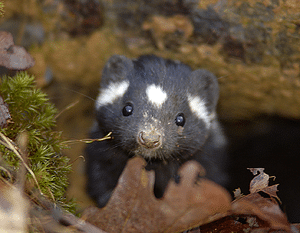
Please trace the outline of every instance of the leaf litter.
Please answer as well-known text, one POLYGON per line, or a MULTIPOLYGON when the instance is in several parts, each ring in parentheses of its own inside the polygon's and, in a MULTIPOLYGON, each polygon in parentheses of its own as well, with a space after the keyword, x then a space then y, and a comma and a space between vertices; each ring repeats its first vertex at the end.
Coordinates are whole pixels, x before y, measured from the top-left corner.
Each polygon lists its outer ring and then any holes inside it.
POLYGON ((198 176, 204 172, 200 164, 191 161, 184 164, 179 171, 181 178, 179 185, 172 181, 168 185, 165 195, 162 199, 156 199, 153 193, 154 177, 154 172, 144 170, 145 162, 142 158, 134 158, 129 161, 122 174, 109 202, 104 208, 90 207, 85 210, 83 214, 83 219, 101 229, 107 232, 199 232, 290 232, 299 232, 296 225, 291 225, 288 221, 286 216, 281 210, 277 201, 279 199, 277 195, 277 185, 268 186, 270 176, 264 172, 264 168, 249 169, 255 176, 250 183, 250 194, 246 195, 242 195, 241 190, 237 188, 235 200, 231 202, 230 196, 225 189, 209 180, 198 176))
POLYGON ((232 203, 231 210, 228 214, 228 216, 216 222, 200 227, 201 233, 206 232, 299 232, 295 226, 290 224, 286 216, 281 210, 277 201, 280 198, 277 196, 278 188, 277 190, 278 184, 269 186, 269 180, 270 176, 264 172, 264 168, 250 168, 249 170, 256 176, 251 180, 249 188, 250 194, 246 195, 242 195, 241 190, 237 189, 234 193, 235 199, 232 203))
POLYGON ((128 163, 122 174, 110 200, 104 208, 100 209, 92 206, 84 211, 83 218, 103 230, 110 232, 180 232, 203 224, 225 216, 230 209, 230 195, 225 189, 211 181, 204 178, 198 179, 198 175, 203 168, 196 162, 188 162, 183 165, 179 172, 182 178, 178 185, 173 180, 168 185, 165 195, 162 199, 156 199, 153 193, 154 177, 154 172, 148 172, 144 169, 145 161, 141 158, 133 158, 128 163))

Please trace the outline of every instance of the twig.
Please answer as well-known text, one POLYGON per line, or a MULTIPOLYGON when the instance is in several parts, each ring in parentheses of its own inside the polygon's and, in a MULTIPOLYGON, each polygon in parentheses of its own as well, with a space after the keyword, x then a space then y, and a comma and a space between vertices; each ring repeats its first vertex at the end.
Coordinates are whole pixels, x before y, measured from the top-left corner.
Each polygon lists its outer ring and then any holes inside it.
POLYGON ((63 210, 57 204, 53 203, 43 196, 36 194, 32 193, 31 198, 32 196, 32 203, 35 203, 32 207, 30 211, 32 216, 33 216, 40 221, 41 225, 44 229, 48 228, 51 233, 55 225, 62 227, 60 232, 66 232, 63 230, 73 229, 75 233, 77 229, 78 231, 84 233, 106 233, 106 232, 87 222, 83 219, 81 219, 68 212, 63 210), (45 211, 41 211, 41 206, 42 208, 45 211))
POLYGON ((41 190, 38 182, 34 173, 33 172, 26 163, 21 155, 17 149, 16 149, 17 147, 13 145, 13 144, 10 139, 6 137, 3 133, 0 132, 0 136, 2 139, 1 141, 0 139, 0 144, 4 145, 6 147, 15 153, 17 156, 22 162, 29 173, 30 173, 34 180, 38 188, 39 192, 43 195, 42 191, 41 190), (4 142, 2 141, 3 139, 4 141, 4 142))
POLYGON ((110 139, 112 139, 111 135, 112 133, 113 132, 109 132, 107 135, 102 138, 98 139, 85 139, 71 140, 65 141, 62 143, 67 144, 71 144, 79 142, 87 143, 87 144, 97 141, 102 141, 110 139))

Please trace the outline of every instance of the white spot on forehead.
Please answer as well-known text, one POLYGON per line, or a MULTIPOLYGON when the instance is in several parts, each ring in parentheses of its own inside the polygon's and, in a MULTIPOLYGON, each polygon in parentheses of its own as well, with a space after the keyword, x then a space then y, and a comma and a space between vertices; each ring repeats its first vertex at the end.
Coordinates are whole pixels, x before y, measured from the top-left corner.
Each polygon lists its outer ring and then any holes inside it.
POLYGON ((108 87, 104 89, 101 89, 100 93, 96 100, 96 109, 100 108, 102 106, 113 103, 116 99, 123 96, 127 90, 129 86, 129 81, 121 81, 123 82, 111 83, 110 83, 108 87))
POLYGON ((211 117, 205 105, 205 102, 198 96, 192 96, 189 94, 187 95, 189 104, 191 110, 198 118, 203 120, 208 128, 209 128, 211 123, 211 119, 213 115, 211 117))
POLYGON ((165 101, 167 98, 167 93, 159 86, 155 86, 157 85, 153 84, 149 86, 148 86, 146 90, 146 93, 148 98, 151 103, 158 107, 162 107, 161 106, 165 101))

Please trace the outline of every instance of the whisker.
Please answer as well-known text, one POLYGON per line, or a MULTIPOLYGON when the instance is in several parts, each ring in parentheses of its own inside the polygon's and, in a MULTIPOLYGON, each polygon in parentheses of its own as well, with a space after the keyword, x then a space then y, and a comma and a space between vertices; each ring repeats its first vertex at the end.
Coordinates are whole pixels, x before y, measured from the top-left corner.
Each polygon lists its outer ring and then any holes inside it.
POLYGON ((87 95, 82 93, 83 92, 76 91, 72 89, 65 87, 60 87, 63 89, 67 90, 71 92, 73 92, 84 97, 86 97, 86 98, 91 100, 95 102, 97 100, 87 95))

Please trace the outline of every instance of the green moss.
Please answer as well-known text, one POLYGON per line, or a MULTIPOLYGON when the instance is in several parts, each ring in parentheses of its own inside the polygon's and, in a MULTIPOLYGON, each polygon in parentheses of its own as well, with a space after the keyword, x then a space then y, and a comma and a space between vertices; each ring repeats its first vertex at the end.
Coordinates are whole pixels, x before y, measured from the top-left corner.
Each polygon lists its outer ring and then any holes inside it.
MULTIPOLYGON (((64 208, 72 212, 75 210, 75 204, 71 201, 66 201, 65 192, 68 185, 68 175, 71 170, 71 166, 67 157, 62 154, 62 149, 66 149, 61 138, 61 133, 53 130, 56 124, 55 118, 57 111, 53 104, 49 102, 47 95, 35 87, 34 82, 34 77, 29 75, 25 72, 20 72, 14 77, 4 77, 0 86, 2 98, 8 104, 13 123, 8 124, 7 128, 1 130, 1 132, 14 141, 20 132, 27 132, 28 136, 28 158, 29 164, 37 179, 42 192, 44 194, 50 198, 54 198, 56 203, 60 204, 64 208)), ((19 160, 14 153, 10 151, 3 146, 0 146, 0 150, 3 154, 4 158, 14 171, 18 170, 19 160)), ((31 175, 28 174, 27 184, 34 184, 31 175)))

